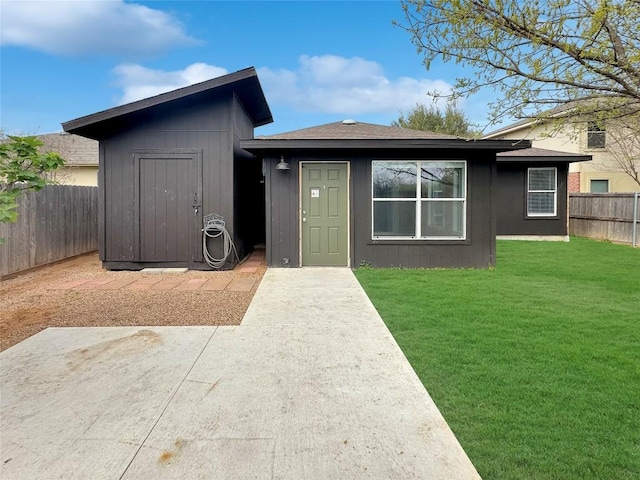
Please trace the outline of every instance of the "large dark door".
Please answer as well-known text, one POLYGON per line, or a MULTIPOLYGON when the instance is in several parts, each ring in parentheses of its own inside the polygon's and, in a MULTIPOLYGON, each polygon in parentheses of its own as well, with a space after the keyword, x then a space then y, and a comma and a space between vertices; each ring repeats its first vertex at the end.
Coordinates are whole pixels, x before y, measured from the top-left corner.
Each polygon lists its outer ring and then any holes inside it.
POLYGON ((137 205, 139 262, 185 262, 202 261, 201 233, 202 223, 202 154, 194 151, 164 151, 134 154, 138 180, 137 205))

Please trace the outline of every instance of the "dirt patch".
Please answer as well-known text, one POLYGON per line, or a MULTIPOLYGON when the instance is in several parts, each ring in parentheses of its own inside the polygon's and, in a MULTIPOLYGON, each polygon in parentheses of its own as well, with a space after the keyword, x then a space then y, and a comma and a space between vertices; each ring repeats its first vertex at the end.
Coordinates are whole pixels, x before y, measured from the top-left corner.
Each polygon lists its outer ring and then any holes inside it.
POLYGON ((172 289, 140 290, 123 288, 111 290, 54 289, 53 286, 86 279, 97 282, 118 280, 123 286, 144 278, 158 278, 158 274, 145 274, 138 272, 114 272, 103 270, 96 254, 88 254, 49 266, 0 282, 0 352, 48 327, 79 326, 126 326, 239 325, 266 269, 262 263, 254 274, 236 271, 214 272, 191 271, 184 273, 160 273, 162 280, 214 280, 226 284, 234 284, 251 279, 255 280, 253 287, 249 291, 172 289))

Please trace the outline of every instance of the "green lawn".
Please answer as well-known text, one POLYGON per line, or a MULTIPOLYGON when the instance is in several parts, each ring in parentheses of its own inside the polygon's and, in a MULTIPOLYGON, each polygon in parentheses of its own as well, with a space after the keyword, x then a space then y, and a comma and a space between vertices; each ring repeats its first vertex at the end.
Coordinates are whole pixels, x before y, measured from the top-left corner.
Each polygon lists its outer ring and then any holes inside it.
POLYGON ((489 270, 410 270, 361 268, 354 272, 483 478, 492 479, 640 479, 640 249, 572 237, 571 243, 498 241, 496 269, 489 270))

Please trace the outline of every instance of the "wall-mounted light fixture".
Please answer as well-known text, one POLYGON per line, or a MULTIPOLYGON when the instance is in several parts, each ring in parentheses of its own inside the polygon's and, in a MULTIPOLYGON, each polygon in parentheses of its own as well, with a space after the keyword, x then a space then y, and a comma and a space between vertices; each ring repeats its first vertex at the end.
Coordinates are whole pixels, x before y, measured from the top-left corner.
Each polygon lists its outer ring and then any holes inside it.
POLYGON ((276 166, 276 170, 282 171, 286 171, 290 170, 290 165, 285 161, 283 156, 281 156, 281 160, 280 161, 276 166))

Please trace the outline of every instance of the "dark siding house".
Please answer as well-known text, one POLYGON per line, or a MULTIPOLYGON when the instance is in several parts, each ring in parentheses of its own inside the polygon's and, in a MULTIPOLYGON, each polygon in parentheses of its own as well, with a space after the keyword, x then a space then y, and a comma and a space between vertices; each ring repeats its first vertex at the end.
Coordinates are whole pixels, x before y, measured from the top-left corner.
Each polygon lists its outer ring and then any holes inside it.
POLYGON ((496 235, 566 235, 566 183, 568 162, 586 159, 579 156, 531 149, 528 140, 470 140, 446 135, 350 121, 338 122, 255 139, 254 128, 272 121, 272 115, 253 67, 238 72, 64 123, 64 131, 99 141, 99 252, 106 269, 140 269, 146 267, 230 268, 257 244, 265 243, 269 267, 327 266, 434 267, 464 267, 485 268, 495 264, 496 235), (203 229, 212 213, 223 218, 226 231, 238 250, 218 266, 207 260, 207 253, 218 259, 230 253, 221 238, 203 240, 203 229))
MULTIPOLYGON (((99 242, 100 258, 107 269, 138 269, 149 266, 168 266, 208 269, 203 256, 202 230, 205 214, 221 215, 241 257, 255 244, 264 241, 264 196, 261 161, 240 148, 240 139, 252 139, 254 127, 272 122, 271 113, 254 69, 250 68, 218 78, 67 122, 62 125, 65 131, 98 140, 100 147, 99 172, 100 201, 99 242)), ((209 245, 215 258, 222 256, 222 240, 217 238, 209 245)))
POLYGON ((498 238, 549 239, 568 239, 568 177, 569 163, 591 160, 591 156, 536 148, 499 153, 497 157, 497 187, 495 193, 498 238))
POLYGON ((349 121, 344 121, 272 136, 242 141, 240 146, 265 160, 267 262, 271 266, 304 266, 315 265, 401 267, 487 267, 495 264, 496 210, 494 191, 496 187, 496 152, 530 147, 528 142, 469 140, 452 136, 349 121))

